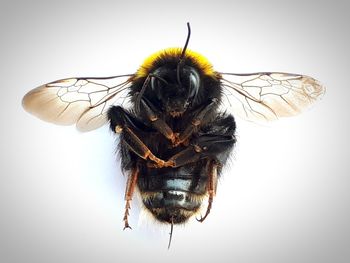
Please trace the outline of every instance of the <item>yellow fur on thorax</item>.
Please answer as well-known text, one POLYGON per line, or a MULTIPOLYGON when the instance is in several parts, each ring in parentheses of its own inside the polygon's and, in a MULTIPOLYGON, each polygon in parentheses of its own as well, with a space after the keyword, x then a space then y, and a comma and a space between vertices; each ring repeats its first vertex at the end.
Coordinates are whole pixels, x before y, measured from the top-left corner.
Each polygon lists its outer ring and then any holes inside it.
MULTIPOLYGON (((145 59, 143 63, 137 71, 136 74, 136 78, 140 78, 145 77, 150 73, 150 71, 154 65, 155 61, 156 61, 161 58, 172 57, 178 58, 180 57, 182 52, 182 48, 168 48, 159 51, 151 55, 147 58, 145 59)), ((215 76, 216 74, 211 63, 202 55, 194 51, 186 49, 185 56, 193 61, 205 75, 211 76, 215 76)))

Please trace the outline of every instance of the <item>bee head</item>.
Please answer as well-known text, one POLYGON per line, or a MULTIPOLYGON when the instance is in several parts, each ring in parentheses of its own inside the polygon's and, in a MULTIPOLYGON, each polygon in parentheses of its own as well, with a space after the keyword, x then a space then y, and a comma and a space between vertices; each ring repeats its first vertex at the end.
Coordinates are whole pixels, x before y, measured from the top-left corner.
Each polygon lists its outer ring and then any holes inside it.
POLYGON ((214 71, 210 62, 200 54, 187 49, 191 33, 190 26, 187 22, 188 32, 186 42, 183 48, 170 48, 157 52, 146 59, 135 75, 136 84, 134 89, 135 99, 135 107, 137 112, 139 112, 141 99, 144 96, 160 111, 164 112, 168 116, 176 117, 180 116, 191 108, 191 106, 196 107, 201 100, 206 100, 213 97, 218 98, 220 95, 219 81, 220 77, 218 73, 214 71), (201 87, 206 87, 204 91, 201 87))
POLYGON ((190 25, 187 22, 188 32, 187 39, 177 63, 172 66, 169 65, 157 68, 152 74, 151 87, 153 91, 157 96, 162 105, 163 110, 169 115, 173 117, 180 117, 188 108, 191 105, 197 94, 200 86, 200 77, 196 69, 190 66, 185 65, 184 59, 191 33, 190 25))
POLYGON ((186 65, 181 67, 179 72, 177 68, 165 67, 161 67, 155 70, 152 74, 152 78, 150 83, 152 91, 156 96, 161 105, 162 109, 169 115, 176 117, 182 115, 191 105, 197 94, 200 87, 200 76, 195 68, 186 65), (178 76, 180 76, 181 80, 179 83, 178 76))

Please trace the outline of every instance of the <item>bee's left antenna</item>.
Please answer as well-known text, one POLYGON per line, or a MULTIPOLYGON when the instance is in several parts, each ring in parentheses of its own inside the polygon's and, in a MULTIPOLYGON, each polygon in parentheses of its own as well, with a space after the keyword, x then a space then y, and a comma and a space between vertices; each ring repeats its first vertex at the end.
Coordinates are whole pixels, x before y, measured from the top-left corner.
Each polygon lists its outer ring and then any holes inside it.
POLYGON ((183 64, 183 59, 185 55, 189 41, 191 33, 191 30, 189 22, 187 22, 188 33, 186 41, 184 47, 183 47, 181 55, 177 66, 177 80, 179 85, 181 86, 180 72, 180 68, 183 64))
POLYGON ((187 23, 188 33, 186 41, 180 57, 180 60, 182 60, 185 54, 189 41, 191 33, 190 23, 188 21, 187 23))

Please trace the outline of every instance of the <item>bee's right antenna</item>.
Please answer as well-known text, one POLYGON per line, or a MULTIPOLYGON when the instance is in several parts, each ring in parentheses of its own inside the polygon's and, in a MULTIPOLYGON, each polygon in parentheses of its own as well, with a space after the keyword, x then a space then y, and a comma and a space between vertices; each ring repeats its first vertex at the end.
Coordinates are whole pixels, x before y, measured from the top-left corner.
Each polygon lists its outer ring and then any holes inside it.
POLYGON ((183 47, 182 52, 180 58, 180 59, 177 66, 177 80, 179 85, 181 85, 180 72, 180 68, 183 64, 185 53, 186 52, 190 37, 191 33, 191 30, 189 22, 187 22, 188 32, 188 33, 184 48, 183 47))

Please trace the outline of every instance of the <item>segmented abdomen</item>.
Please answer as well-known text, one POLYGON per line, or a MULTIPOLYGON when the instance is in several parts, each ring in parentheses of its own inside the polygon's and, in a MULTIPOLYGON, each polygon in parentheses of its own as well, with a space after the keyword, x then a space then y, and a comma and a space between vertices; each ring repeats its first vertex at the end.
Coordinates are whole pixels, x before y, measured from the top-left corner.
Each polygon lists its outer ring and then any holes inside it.
POLYGON ((194 165, 177 168, 152 169, 148 168, 142 170, 138 179, 138 187, 141 193, 143 204, 158 220, 165 222, 181 223, 185 222, 200 209, 203 199, 206 195, 207 175, 205 172, 205 167, 202 166, 202 161, 194 165))

